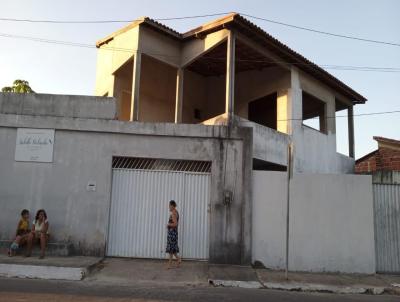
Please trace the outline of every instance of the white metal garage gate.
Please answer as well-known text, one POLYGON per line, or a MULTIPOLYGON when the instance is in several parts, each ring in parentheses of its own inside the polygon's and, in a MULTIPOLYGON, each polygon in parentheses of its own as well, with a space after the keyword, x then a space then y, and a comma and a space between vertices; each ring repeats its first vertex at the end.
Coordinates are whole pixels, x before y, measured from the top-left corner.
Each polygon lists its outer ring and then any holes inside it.
POLYGON ((183 258, 192 259, 208 259, 209 214, 211 163, 202 161, 189 161, 116 157, 113 160, 112 190, 107 251, 107 256, 147 258, 165 258, 167 230, 166 226, 169 218, 169 201, 173 199, 177 202, 177 208, 180 215, 178 231, 180 253, 183 258))

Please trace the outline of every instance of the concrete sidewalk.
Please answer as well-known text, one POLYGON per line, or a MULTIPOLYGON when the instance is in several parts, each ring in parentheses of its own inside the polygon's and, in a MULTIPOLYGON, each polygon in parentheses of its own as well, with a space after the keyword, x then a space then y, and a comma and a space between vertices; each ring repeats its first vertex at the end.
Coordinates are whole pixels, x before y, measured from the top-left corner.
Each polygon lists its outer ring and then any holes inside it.
POLYGON ((0 276, 3 277, 30 278, 46 279, 67 280, 74 281, 81 280, 91 272, 101 260, 103 258, 78 256, 72 257, 59 257, 49 256, 43 259, 39 259, 36 257, 25 257, 21 256, 9 257, 6 255, 0 255, 0 276))
POLYGON ((263 269, 255 269, 256 273, 260 282, 265 288, 283 290, 313 292, 326 292, 342 294, 382 294, 384 293, 400 295, 400 275, 381 275, 377 274, 373 275, 324 273, 289 272, 288 276, 288 280, 286 280, 284 271, 274 271, 263 269))
POLYGON ((380 275, 375 275, 312 273, 289 273, 289 280, 285 279, 284 272, 264 269, 255 269, 249 266, 215 265, 206 262, 190 261, 183 261, 181 267, 168 270, 166 268, 166 261, 158 260, 115 258, 106 258, 101 263, 98 270, 84 280, 91 282, 112 283, 130 285, 136 284, 164 286, 179 286, 183 285, 196 286, 206 286, 210 284, 214 286, 230 287, 276 289, 280 290, 314 292, 325 292, 345 294, 378 294, 387 293, 400 295, 400 276, 380 275))
POLYGON ((161 285, 191 285, 195 286, 202 285, 207 285, 208 263, 199 261, 184 261, 180 268, 167 269, 167 264, 166 260, 137 259, 125 258, 105 258, 97 267, 97 269, 85 280, 89 282, 108 283, 114 283, 122 285, 145 284, 149 283, 161 285))

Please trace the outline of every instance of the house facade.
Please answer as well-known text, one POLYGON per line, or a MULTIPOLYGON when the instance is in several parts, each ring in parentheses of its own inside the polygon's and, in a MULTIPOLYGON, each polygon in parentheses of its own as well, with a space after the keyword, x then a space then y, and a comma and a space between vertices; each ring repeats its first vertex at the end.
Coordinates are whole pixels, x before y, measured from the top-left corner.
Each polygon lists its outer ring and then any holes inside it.
POLYGON ((354 143, 353 106, 367 101, 364 97, 239 15, 233 14, 181 34, 146 17, 97 42, 98 58, 96 81, 96 97, 36 94, 22 95, 0 93, 0 200, 5 207, 0 216, 3 225, 0 234, 0 242, 12 236, 15 217, 22 208, 34 209, 45 208, 50 216, 53 242, 69 244, 71 254, 164 259, 169 200, 174 199, 181 214, 179 240, 183 258, 208 260, 213 263, 246 264, 261 260, 267 267, 283 269, 286 222, 286 197, 291 196, 294 205, 289 228, 296 237, 288 240, 293 247, 289 268, 295 270, 363 272, 374 272, 372 200, 370 176, 356 176, 351 174, 354 170, 354 143), (336 152, 335 113, 340 110, 348 110, 349 157, 336 152), (288 148, 290 144, 292 152, 293 185, 287 184, 288 148), (340 240, 344 245, 331 245, 340 240))

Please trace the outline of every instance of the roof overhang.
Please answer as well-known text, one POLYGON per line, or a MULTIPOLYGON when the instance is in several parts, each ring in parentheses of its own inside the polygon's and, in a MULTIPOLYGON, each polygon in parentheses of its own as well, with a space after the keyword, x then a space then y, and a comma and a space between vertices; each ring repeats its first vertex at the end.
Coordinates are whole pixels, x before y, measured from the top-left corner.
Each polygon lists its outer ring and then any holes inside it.
POLYGON ((175 39, 180 40, 182 39, 181 34, 174 30, 160 23, 155 21, 148 17, 141 17, 124 27, 116 31, 102 39, 98 40, 96 43, 96 47, 98 48, 104 44, 105 44, 112 40, 117 36, 130 30, 131 29, 140 25, 143 25, 153 29, 154 30, 160 32, 169 36, 175 39))
POLYGON ((383 137, 375 136, 372 138, 378 142, 378 148, 382 148, 382 147, 396 150, 400 150, 400 140, 391 139, 383 137))

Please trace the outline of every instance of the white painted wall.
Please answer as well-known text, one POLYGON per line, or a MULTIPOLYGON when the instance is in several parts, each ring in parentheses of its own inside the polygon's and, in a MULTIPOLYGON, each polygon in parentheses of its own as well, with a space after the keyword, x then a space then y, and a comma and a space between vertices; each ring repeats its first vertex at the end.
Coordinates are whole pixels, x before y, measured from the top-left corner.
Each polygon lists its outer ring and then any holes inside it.
MULTIPOLYGON (((337 272, 354 273, 375 273, 375 261, 372 192, 371 176, 358 175, 296 174, 291 182, 290 217, 289 269, 293 271, 337 272)), ((286 196, 285 172, 253 171, 253 261, 259 260, 267 267, 278 269, 283 269, 285 264, 286 196)))
POLYGON ((286 174, 281 172, 261 171, 253 171, 253 207, 252 211, 253 215, 252 228, 252 261, 261 261, 266 267, 274 269, 283 269, 285 266, 285 241, 286 219, 286 197, 285 193, 286 187, 286 174))

